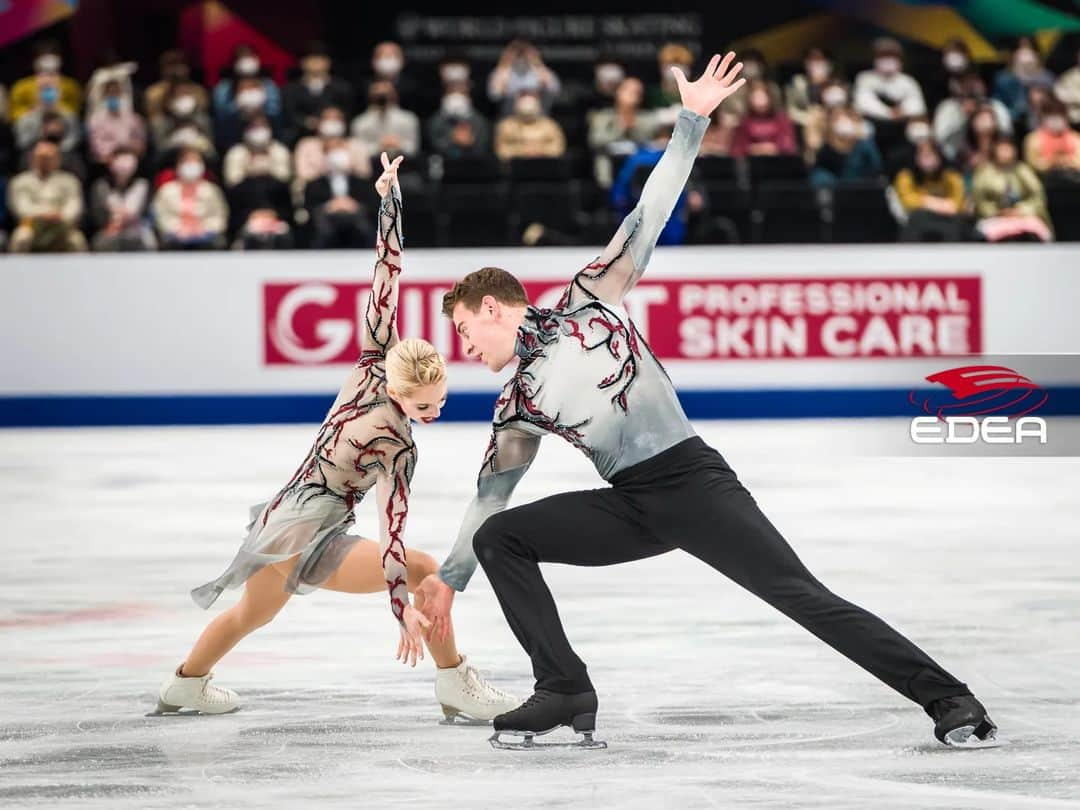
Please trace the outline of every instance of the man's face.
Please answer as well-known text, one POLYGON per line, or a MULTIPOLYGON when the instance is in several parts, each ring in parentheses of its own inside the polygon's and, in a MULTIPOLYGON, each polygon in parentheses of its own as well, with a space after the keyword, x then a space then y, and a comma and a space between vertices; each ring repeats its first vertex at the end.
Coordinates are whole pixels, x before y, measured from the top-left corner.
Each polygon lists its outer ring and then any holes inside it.
POLYGON ((459 336, 463 353, 470 358, 478 358, 493 372, 501 371, 514 359, 517 334, 517 326, 508 320, 504 308, 493 296, 485 296, 476 312, 471 311, 462 301, 455 305, 452 315, 455 330, 459 336))
POLYGON ((32 167, 39 175, 46 176, 56 171, 59 167, 59 152, 55 145, 50 143, 39 143, 35 148, 32 154, 32 167))

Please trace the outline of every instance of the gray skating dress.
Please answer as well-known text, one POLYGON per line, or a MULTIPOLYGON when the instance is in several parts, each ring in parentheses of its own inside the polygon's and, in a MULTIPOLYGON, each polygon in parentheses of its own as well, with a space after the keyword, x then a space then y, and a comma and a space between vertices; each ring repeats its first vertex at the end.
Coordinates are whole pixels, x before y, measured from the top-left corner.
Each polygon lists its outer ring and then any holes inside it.
POLYGON ((300 556, 284 588, 291 593, 307 593, 329 578, 359 538, 346 534, 354 520, 353 507, 375 486, 380 524, 380 551, 393 614, 401 622, 408 601, 406 555, 403 539, 411 480, 417 458, 408 418, 386 394, 386 353, 397 341, 396 318, 402 242, 400 193, 395 185, 380 205, 374 279, 366 307, 360 359, 350 373, 326 417, 309 452, 289 482, 269 501, 252 507, 247 537, 231 563, 219 577, 191 591, 193 600, 202 607, 209 607, 226 588, 236 588, 264 566, 300 556))

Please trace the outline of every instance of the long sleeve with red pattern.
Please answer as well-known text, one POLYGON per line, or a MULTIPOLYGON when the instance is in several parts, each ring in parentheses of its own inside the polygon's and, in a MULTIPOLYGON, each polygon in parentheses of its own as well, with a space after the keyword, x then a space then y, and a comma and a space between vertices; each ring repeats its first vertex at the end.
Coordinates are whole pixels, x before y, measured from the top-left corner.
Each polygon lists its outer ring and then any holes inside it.
POLYGON ((392 460, 385 465, 387 472, 379 474, 376 484, 376 495, 380 526, 380 553, 392 611, 398 621, 403 622, 404 609, 409 603, 407 564, 404 537, 412 473, 415 461, 415 450, 411 440, 397 435, 390 426, 385 427, 396 436, 392 441, 394 448, 392 460))
POLYGON ((477 481, 477 494, 467 509, 455 545, 439 570, 439 577, 448 585, 458 591, 464 591, 478 564, 473 548, 473 535, 488 517, 505 509, 513 491, 536 456, 541 437, 512 426, 525 427, 514 418, 500 423, 498 413, 492 435, 477 481))
POLYGON ((402 232, 402 199, 397 183, 392 183, 390 192, 381 200, 378 216, 375 265, 371 291, 364 312, 364 325, 361 338, 361 348, 365 351, 379 351, 385 354, 398 340, 396 324, 402 256, 403 243, 402 232))

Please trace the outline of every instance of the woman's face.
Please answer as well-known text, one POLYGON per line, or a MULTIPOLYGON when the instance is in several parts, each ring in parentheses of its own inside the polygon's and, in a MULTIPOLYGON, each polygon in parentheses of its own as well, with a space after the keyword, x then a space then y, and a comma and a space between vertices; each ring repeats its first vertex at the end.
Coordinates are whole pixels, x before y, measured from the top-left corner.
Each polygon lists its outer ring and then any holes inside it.
POLYGON ((398 394, 392 385, 388 385, 388 394, 399 406, 409 419, 425 423, 431 423, 441 416, 441 411, 446 402, 448 393, 448 385, 445 379, 439 382, 420 387, 412 391, 408 397, 398 394))
POLYGON ((1001 141, 995 144, 993 153, 995 163, 1001 166, 1008 166, 1015 162, 1016 158, 1016 147, 1011 141, 1001 141))

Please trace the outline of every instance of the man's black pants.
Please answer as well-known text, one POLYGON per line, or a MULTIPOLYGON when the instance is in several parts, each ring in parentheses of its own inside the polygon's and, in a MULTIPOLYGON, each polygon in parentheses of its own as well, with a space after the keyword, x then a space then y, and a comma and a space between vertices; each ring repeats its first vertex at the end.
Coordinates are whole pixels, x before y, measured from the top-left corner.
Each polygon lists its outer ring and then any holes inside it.
MULTIPOLYGON (((537 688, 570 694, 593 689, 584 664, 569 645, 551 594, 538 569, 540 561, 600 567, 648 557, 679 548, 689 552, 790 617, 833 648, 924 708, 937 698, 970 694, 968 687, 941 668, 928 655, 876 616, 834 595, 809 572, 717 451, 696 436, 613 476, 611 488, 561 494, 491 516, 474 535, 474 549, 496 593, 510 627, 532 660, 537 688)), ((676 593, 670 598, 687 599, 689 595, 676 593)))

